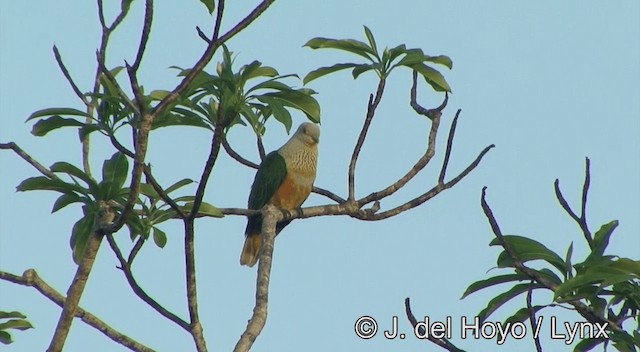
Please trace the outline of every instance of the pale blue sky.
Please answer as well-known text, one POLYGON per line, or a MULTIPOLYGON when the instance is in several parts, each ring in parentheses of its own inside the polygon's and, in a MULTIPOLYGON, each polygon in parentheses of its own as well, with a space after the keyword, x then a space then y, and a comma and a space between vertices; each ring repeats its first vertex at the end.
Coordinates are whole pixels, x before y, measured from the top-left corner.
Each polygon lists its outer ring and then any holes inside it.
MULTIPOLYGON (((490 143, 497 145, 466 180, 422 206, 384 222, 366 223, 341 216, 297 220, 278 237, 274 258, 268 321, 253 350, 359 351, 424 350, 428 342, 411 339, 386 341, 381 334, 370 340, 359 340, 352 329, 358 316, 373 315, 386 330, 394 314, 400 317, 400 329, 410 330, 404 315, 403 299, 411 296, 415 315, 438 320, 454 317, 454 343, 468 351, 496 350, 495 341, 459 339, 459 317, 476 315, 493 295, 506 290, 506 286, 458 300, 465 288, 495 265, 498 249, 486 246, 493 237, 479 205, 481 187, 488 186, 488 199, 505 233, 531 236, 562 255, 573 240, 577 259, 587 251, 578 228, 556 203, 552 181, 558 177, 570 203, 576 207, 583 178, 585 155, 592 160, 592 183, 588 216, 592 230, 613 219, 621 221, 608 250, 637 260, 640 249, 640 3, 618 0, 613 6, 597 1, 480 2, 388 1, 278 1, 254 25, 228 43, 239 65, 257 59, 284 72, 302 75, 315 68, 355 58, 342 53, 302 48, 303 43, 315 36, 364 39, 362 24, 372 29, 379 45, 421 47, 428 54, 448 54, 454 61, 453 71, 443 71, 454 91, 444 115, 438 155, 424 173, 391 199, 382 203, 383 209, 399 204, 431 187, 438 174, 448 126, 457 108, 463 108, 448 174, 452 177, 490 143)), ((45 165, 61 160, 81 164, 76 131, 63 129, 44 138, 33 137, 24 121, 34 110, 56 106, 82 107, 57 68, 50 48, 55 42, 83 92, 90 90, 99 33, 95 2, 66 0, 53 2, 0 2, 0 142, 14 141, 45 165)), ((75 270, 68 244, 69 232, 81 209, 71 207, 50 216, 56 194, 45 192, 15 193, 15 185, 37 171, 8 151, 1 152, 0 163, 0 269, 16 273, 34 267, 49 284, 65 293, 75 270)), ((202 321, 210 350, 231 350, 249 318, 254 302, 255 270, 238 266, 245 219, 240 217, 197 221, 197 268, 202 321)), ((360 159, 357 175, 357 196, 367 195, 403 175, 423 151, 427 122, 408 108, 409 70, 393 74, 360 159)), ((129 289, 109 248, 102 246, 81 305, 121 331, 160 351, 193 350, 189 335, 141 303, 129 289)), ((322 135, 317 185, 345 196, 348 160, 365 113, 367 97, 376 85, 373 73, 354 81, 346 72, 311 82, 322 108, 322 135)), ((213 22, 198 0, 179 2, 157 1, 153 30, 140 78, 146 89, 171 89, 178 81, 170 65, 187 67, 196 61, 205 46, 194 31, 197 24, 208 32, 213 22)), ((170 240, 162 251, 149 243, 141 253, 133 270, 147 292, 180 316, 186 317, 180 223, 164 224, 170 240)), ((167 185, 183 178, 198 179, 208 151, 209 135, 204 131, 176 127, 153 133, 148 158, 160 183, 167 185)), ((47 345, 61 310, 32 289, 0 282, 0 309, 23 311, 37 329, 13 334, 16 341, 7 351, 42 351, 47 345)), ((221 207, 244 207, 254 173, 224 156, 214 170, 205 200, 221 207)), ((135 56, 143 2, 136 1, 130 17, 112 39, 108 65, 115 66, 135 56)), ((118 351, 125 350, 77 320, 67 341, 67 351, 118 351)), ((258 159, 248 130, 235 129, 229 139, 244 156, 258 159)), ((228 29, 252 8, 253 2, 229 2, 222 29, 228 29)), ((288 139, 282 127, 272 123, 265 142, 269 151, 288 139)), ((94 138, 95 171, 112 151, 104 141, 94 138)), ((530 335, 523 341, 508 340, 503 350, 532 350, 530 335)), ((491 320, 502 320, 525 302, 523 298, 499 311, 491 320)), ((566 350, 562 342, 550 340, 548 331, 542 334, 545 350, 566 350)), ((435 105, 442 98, 421 88, 423 105, 435 105)), ((554 314, 574 323, 579 316, 548 310, 545 319, 554 314)), ((325 198, 312 195, 306 205, 325 204, 325 198)), ((123 247, 129 247, 127 232, 117 235, 123 247)), ((549 295, 537 294, 538 304, 549 303, 549 295)), ((296 125, 304 118, 295 114, 296 125)))

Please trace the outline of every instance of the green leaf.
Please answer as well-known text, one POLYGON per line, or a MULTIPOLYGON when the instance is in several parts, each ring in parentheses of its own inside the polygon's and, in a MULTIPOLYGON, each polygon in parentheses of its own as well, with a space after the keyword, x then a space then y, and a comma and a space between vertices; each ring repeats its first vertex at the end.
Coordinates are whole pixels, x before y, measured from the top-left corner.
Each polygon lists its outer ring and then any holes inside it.
POLYGON ((153 227, 153 239, 156 245, 161 248, 164 248, 167 242, 167 236, 165 232, 156 227, 153 227))
POLYGON ((10 312, 0 311, 0 319, 13 318, 27 319, 26 318, 26 316, 21 313, 17 311, 14 311, 10 312))
POLYGON ((306 114, 309 119, 318 124, 320 120, 320 106, 314 98, 302 92, 294 90, 289 91, 283 91, 263 94, 263 97, 272 97, 280 100, 282 105, 291 107, 301 111, 306 114))
POLYGON ((573 251, 573 241, 572 241, 567 251, 565 258, 566 267, 565 269, 565 273, 564 277, 569 279, 573 277, 573 272, 572 263, 571 259, 573 251))
POLYGON ((355 67, 354 68, 352 71, 352 75, 354 79, 357 79, 361 74, 371 70, 376 69, 376 66, 378 65, 371 64, 368 64, 364 65, 359 65, 355 67))
POLYGON ((161 115, 153 121, 152 130, 165 127, 174 126, 187 126, 205 128, 209 130, 212 130, 211 126, 203 120, 203 118, 196 114, 192 113, 185 114, 186 109, 179 109, 177 108, 173 110, 180 113, 179 114, 173 113, 166 113, 161 115))
POLYGON ((595 347, 601 344, 607 340, 601 339, 583 339, 574 347, 573 351, 576 352, 584 352, 592 350, 595 347))
MULTIPOLYGON (((512 324, 518 322, 522 322, 528 319, 529 319, 530 313, 528 306, 523 308, 519 309, 516 313, 509 317, 505 320, 504 324, 512 324)), ((540 310, 547 307, 548 306, 539 306, 537 305, 532 307, 534 314, 540 310)))
POLYGON ((451 59, 448 56, 444 55, 441 55, 437 56, 427 56, 424 61, 432 62, 434 63, 443 65, 451 69, 453 68, 453 63, 451 59))
POLYGON ((165 191, 168 194, 180 188, 195 182, 195 181, 191 179, 186 178, 179 181, 168 187, 165 191))
POLYGON ((149 96, 155 100, 159 100, 158 101, 162 100, 171 93, 170 91, 166 90, 155 90, 151 92, 150 92, 149 96))
POLYGON ((45 190, 55 191, 67 194, 71 194, 75 192, 86 194, 87 190, 75 184, 70 184, 58 179, 50 179, 46 177, 42 176, 35 177, 29 178, 21 182, 16 188, 17 191, 22 191, 45 190))
POLYGON ((482 289, 507 282, 515 281, 519 281, 530 280, 530 278, 523 274, 510 274, 506 275, 496 276, 488 279, 482 280, 477 281, 471 284, 465 291, 460 299, 463 299, 472 293, 476 292, 482 289))
POLYGON ((0 343, 7 345, 13 343, 13 341, 10 334, 8 332, 4 331, 0 331, 0 343))
POLYGON ((423 76, 426 82, 436 91, 441 91, 452 92, 450 87, 441 73, 434 69, 426 65, 421 63, 408 66, 413 69, 423 76))
MULTIPOLYGON (((555 267, 562 273, 564 273, 566 269, 566 263, 554 252, 549 249, 539 242, 529 238, 520 236, 508 235, 503 237, 505 241, 513 250, 517 256, 523 263, 532 260, 537 260, 541 259, 546 261, 555 267)), ((498 267, 514 267, 513 261, 506 251, 503 251, 498 258, 498 267)), ((495 237, 490 244, 492 246, 500 246, 500 241, 495 237)))
POLYGON ((103 180, 101 184, 111 182, 115 188, 119 189, 123 187, 127 177, 128 169, 129 164, 126 156, 119 152, 115 152, 110 159, 104 161, 102 170, 102 174, 103 180))
POLYGON ((283 124, 285 128, 287 133, 289 133, 293 123, 291 115, 283 105, 279 99, 268 96, 262 96, 257 99, 268 105, 273 115, 277 120, 283 124))
POLYGON ((370 61, 375 62, 371 59, 377 55, 377 54, 370 46, 360 41, 352 39, 337 40, 328 38, 317 37, 311 39, 304 45, 313 49, 330 48, 350 52, 363 57, 370 61))
POLYGON ((364 31, 371 48, 373 49, 373 51, 377 53, 378 50, 377 47, 374 36, 373 35, 369 28, 366 26, 364 26, 364 31))
POLYGON ((0 330, 5 330, 10 328, 12 329, 25 330, 33 328, 33 326, 27 321, 23 319, 13 319, 6 321, 7 322, 0 323, 0 330))
POLYGON ((317 69, 310 72, 304 77, 303 82, 305 85, 314 80, 321 77, 331 73, 350 68, 361 66, 363 64, 347 63, 341 63, 326 67, 322 67, 317 69))
MULTIPOLYGON (((220 218, 225 216, 224 215, 219 209, 212 205, 206 202, 202 202, 199 209, 198 213, 203 215, 207 215, 212 217, 216 217, 220 218)), ((193 208, 193 202, 188 202, 183 205, 183 211, 187 213, 191 211, 193 208)))
POLYGON ((605 250, 609 243, 609 240, 613 232, 619 224, 618 220, 614 220, 610 222, 601 226, 601 227, 595 234, 593 240, 593 244, 592 255, 596 255, 599 256, 603 255, 605 250))
POLYGON ((634 275, 627 273, 618 274, 610 272, 603 271, 601 272, 589 272, 577 275, 573 278, 568 280, 557 287, 554 293, 554 300, 556 300, 564 295, 586 286, 590 286, 597 283, 603 288, 614 284, 627 281, 635 278, 634 275))
POLYGON ((527 283, 525 284, 519 284, 514 286, 509 290, 495 297, 488 303, 487 307, 482 310, 478 315, 481 322, 483 322, 496 310, 501 306, 513 298, 523 293, 527 292, 530 288, 533 289, 544 287, 536 284, 532 285, 527 283))
POLYGON ((87 241, 93 229, 94 217, 92 213, 89 213, 75 223, 72 229, 72 234, 70 240, 70 246, 72 250, 72 256, 75 263, 79 264, 83 256, 86 247, 87 241))
POLYGON ((90 187, 97 187, 96 181, 77 167, 69 163, 65 162, 57 162, 50 166, 50 171, 55 172, 59 172, 66 173, 70 175, 74 176, 82 180, 87 183, 90 187))
MULTIPOLYGON (((139 189, 140 193, 150 198, 159 199, 160 197, 159 195, 155 190, 152 185, 144 183, 141 183, 139 189)), ((127 188, 122 189, 127 192, 128 194, 130 190, 131 189, 127 188)))
POLYGON ((77 194, 73 193, 67 193, 63 194, 56 200, 54 204, 51 212, 54 213, 63 208, 73 203, 79 203, 83 202, 83 198, 79 197, 77 194))
POLYGON ((76 109, 70 108, 48 108, 46 109, 38 110, 30 115, 26 120, 27 121, 37 118, 48 116, 56 116, 60 117, 59 115, 75 116, 79 116, 92 118, 92 116, 82 111, 76 109))
POLYGON ((213 0, 200 0, 202 4, 203 3, 206 6, 209 13, 210 14, 212 14, 215 9, 215 1, 213 0))
POLYGON ((34 136, 44 136, 48 133, 56 129, 64 127, 80 127, 85 126, 85 124, 74 119, 68 118, 63 118, 59 116, 52 116, 52 117, 45 119, 39 121, 33 125, 31 132, 34 136))

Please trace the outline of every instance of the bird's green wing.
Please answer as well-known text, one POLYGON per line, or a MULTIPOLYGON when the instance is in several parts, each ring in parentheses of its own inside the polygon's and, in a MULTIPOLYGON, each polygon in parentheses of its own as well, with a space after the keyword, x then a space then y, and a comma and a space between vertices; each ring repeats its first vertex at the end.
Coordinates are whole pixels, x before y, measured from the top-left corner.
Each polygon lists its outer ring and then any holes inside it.
POLYGON ((286 162, 282 156, 277 151, 273 151, 266 156, 260 165, 251 188, 248 204, 248 209, 261 209, 271 198, 276 192, 284 181, 287 174, 286 162))

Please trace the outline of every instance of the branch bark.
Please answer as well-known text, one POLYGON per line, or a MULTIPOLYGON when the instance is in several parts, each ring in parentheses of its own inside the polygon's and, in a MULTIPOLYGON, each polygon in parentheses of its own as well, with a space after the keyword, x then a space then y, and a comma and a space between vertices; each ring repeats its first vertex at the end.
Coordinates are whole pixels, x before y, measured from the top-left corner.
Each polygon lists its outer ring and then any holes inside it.
POLYGON ((283 219, 283 213, 276 208, 270 205, 266 205, 261 211, 262 215, 262 239, 257 276, 256 289, 256 300, 252 316, 234 349, 234 352, 244 352, 249 351, 254 342, 261 332, 266 322, 268 307, 268 293, 274 246, 276 224, 283 219))
MULTIPOLYGON (((115 342, 124 346, 132 351, 153 352, 154 350, 142 344, 119 332, 91 313, 78 306, 75 312, 75 318, 80 318, 83 322, 101 332, 115 342)), ((61 307, 65 304, 66 298, 40 278, 36 271, 32 269, 28 269, 20 276, 2 271, 0 271, 0 279, 21 285, 34 288, 51 301, 61 307)))
POLYGON ((62 351, 64 345, 74 316, 75 316, 79 301, 82 295, 92 268, 103 236, 97 231, 93 231, 90 235, 87 241, 84 254, 81 261, 78 266, 76 273, 68 290, 62 311, 49 346, 46 352, 57 352, 62 351))

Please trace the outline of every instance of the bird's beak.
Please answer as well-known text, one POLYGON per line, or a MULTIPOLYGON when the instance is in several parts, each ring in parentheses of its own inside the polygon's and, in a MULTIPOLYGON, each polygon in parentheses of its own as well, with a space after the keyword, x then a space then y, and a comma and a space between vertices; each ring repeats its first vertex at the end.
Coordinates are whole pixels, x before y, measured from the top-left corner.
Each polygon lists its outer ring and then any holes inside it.
POLYGON ((319 144, 319 137, 312 137, 312 140, 316 143, 314 144, 319 144))

